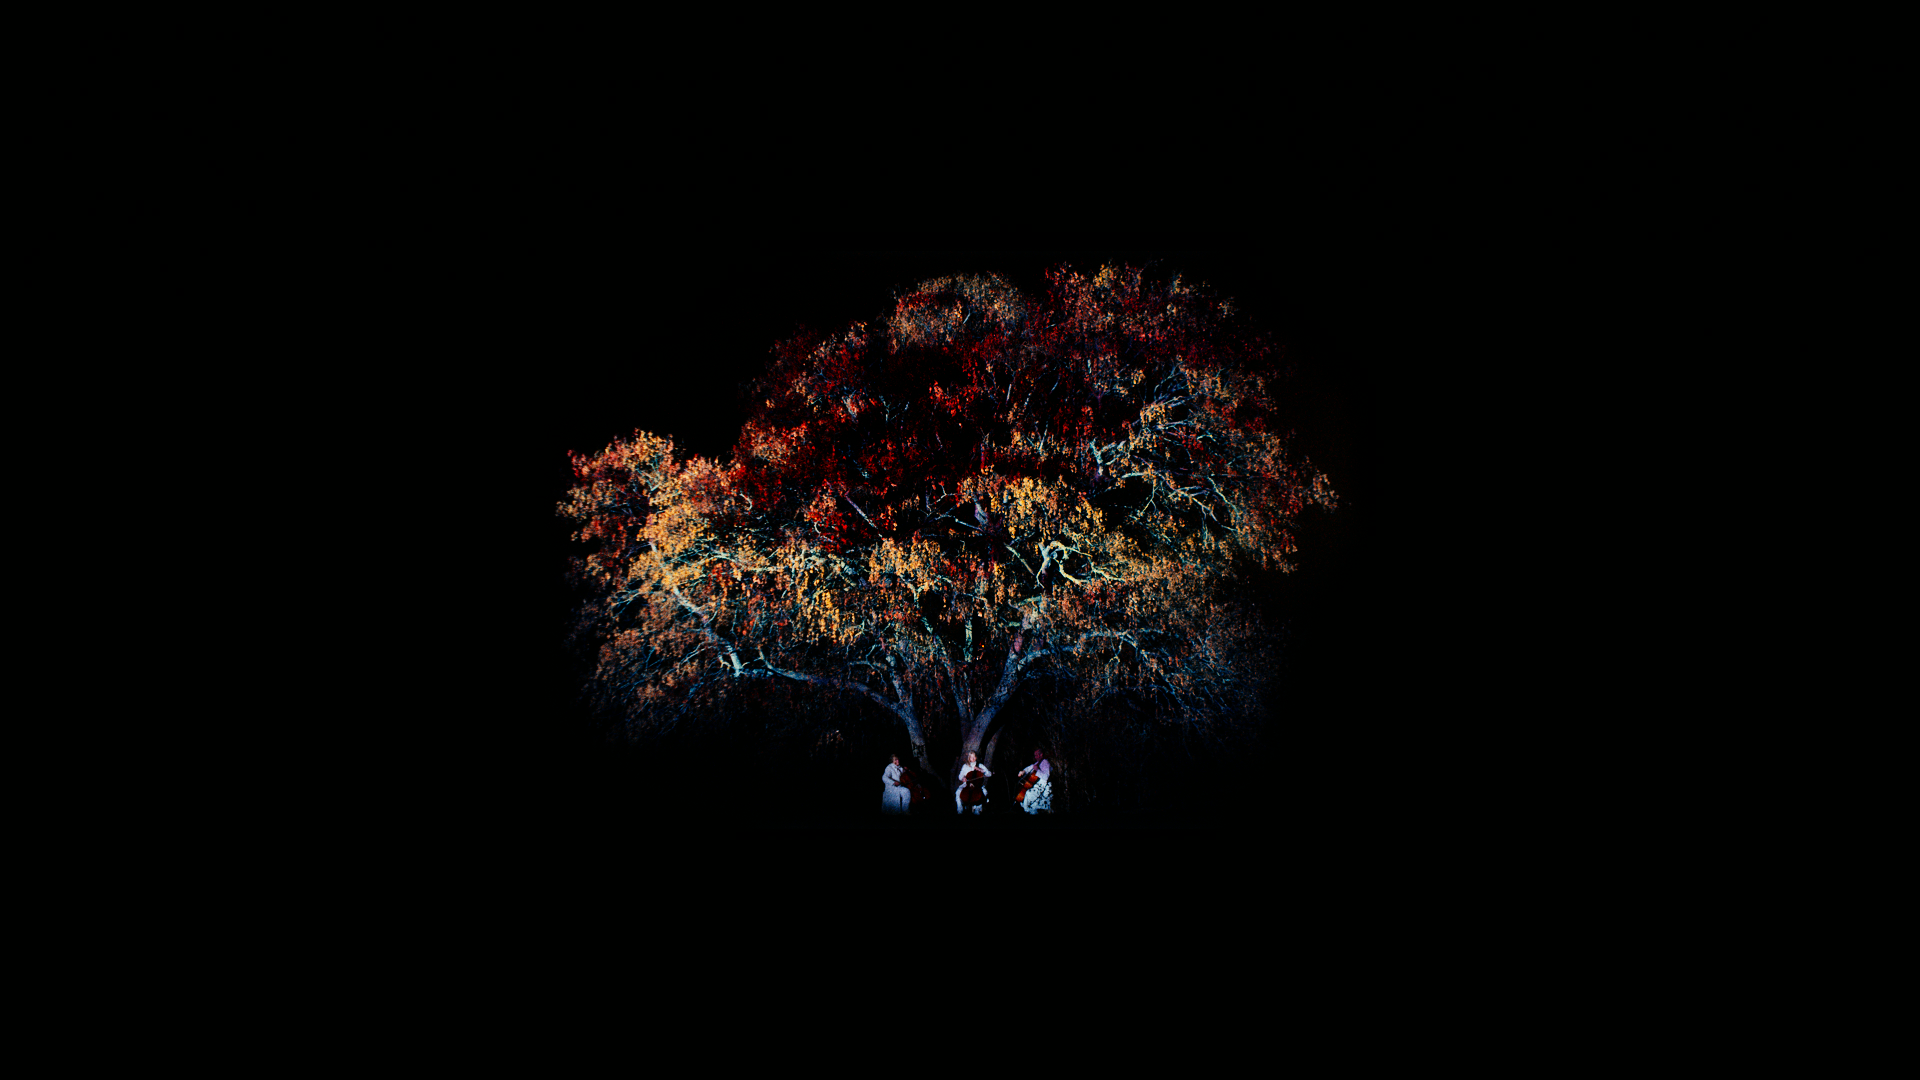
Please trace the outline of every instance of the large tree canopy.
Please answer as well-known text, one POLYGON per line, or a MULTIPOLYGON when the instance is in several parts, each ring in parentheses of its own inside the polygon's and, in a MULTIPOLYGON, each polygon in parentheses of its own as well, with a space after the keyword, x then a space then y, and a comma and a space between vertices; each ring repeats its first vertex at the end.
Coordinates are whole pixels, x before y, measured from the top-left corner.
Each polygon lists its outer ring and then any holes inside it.
POLYGON ((599 645, 593 698, 634 730, 675 722, 720 688, 760 679, 860 696, 900 723, 921 766, 929 768, 929 734, 991 760, 1004 707, 1043 672, 1071 715, 1089 716, 1116 698, 1147 703, 1168 722, 1207 727, 1250 714, 1268 669, 1254 615, 1236 596, 1237 575, 1253 566, 1290 571, 1299 514, 1336 505, 1330 481, 1289 448, 1272 348, 1237 321, 1230 302, 1176 276, 1162 280, 1134 268, 1104 268, 1092 276, 1052 270, 1044 296, 1025 296, 997 276, 933 279, 897 299, 888 318, 788 340, 753 389, 753 411, 727 461, 681 454, 669 438, 639 431, 592 455, 574 455, 575 485, 559 508, 593 549, 575 562, 582 601, 577 631, 599 645))

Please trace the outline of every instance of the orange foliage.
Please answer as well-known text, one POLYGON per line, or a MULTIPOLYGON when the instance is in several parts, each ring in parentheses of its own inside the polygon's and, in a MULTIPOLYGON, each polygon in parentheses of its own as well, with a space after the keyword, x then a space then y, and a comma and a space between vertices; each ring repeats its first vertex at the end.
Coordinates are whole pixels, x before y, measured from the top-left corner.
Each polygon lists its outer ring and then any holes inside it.
POLYGON ((943 709, 976 739, 1023 678, 1047 665, 1071 668, 1084 705, 1116 692, 1155 693, 1184 715, 1205 716, 1248 682, 1258 635, 1221 593, 1235 565, 1254 563, 1290 570, 1298 515, 1337 504, 1330 480, 1292 452, 1274 421, 1276 385, 1264 362, 1267 348, 1235 325, 1229 304, 1178 278, 1155 282, 1138 269, 1106 267, 1091 277, 1054 270, 1047 295, 1029 299, 995 276, 930 280, 899 300, 882 327, 856 323, 825 339, 788 341, 756 388, 757 407, 726 462, 679 454, 669 439, 643 432, 573 461, 576 483, 559 509, 597 549, 578 566, 586 598, 581 619, 604 640, 596 682, 610 701, 636 711, 660 706, 714 676, 797 678, 858 691, 899 715, 921 743, 921 722, 943 709))

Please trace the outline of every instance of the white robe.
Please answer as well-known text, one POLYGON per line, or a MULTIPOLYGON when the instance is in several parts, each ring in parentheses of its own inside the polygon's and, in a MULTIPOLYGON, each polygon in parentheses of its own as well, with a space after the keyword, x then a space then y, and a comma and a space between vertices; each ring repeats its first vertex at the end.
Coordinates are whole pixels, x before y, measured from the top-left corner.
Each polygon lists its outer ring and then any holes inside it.
MULTIPOLYGON (((959 771, 959 776, 963 778, 970 772, 978 767, 988 779, 993 775, 984 764, 971 764, 963 762, 959 771)), ((965 780, 961 779, 955 791, 956 812, 961 813, 967 813, 967 808, 960 798, 966 786, 965 780)), ((978 814, 987 803, 983 802, 973 808, 973 813, 978 814)), ((981 790, 983 795, 988 794, 984 778, 981 782, 981 790)))
POLYGON ((911 801, 911 790, 900 783, 903 775, 903 768, 898 764, 891 764, 883 771, 883 780, 886 786, 883 795, 882 812, 888 814, 906 814, 910 811, 911 801))

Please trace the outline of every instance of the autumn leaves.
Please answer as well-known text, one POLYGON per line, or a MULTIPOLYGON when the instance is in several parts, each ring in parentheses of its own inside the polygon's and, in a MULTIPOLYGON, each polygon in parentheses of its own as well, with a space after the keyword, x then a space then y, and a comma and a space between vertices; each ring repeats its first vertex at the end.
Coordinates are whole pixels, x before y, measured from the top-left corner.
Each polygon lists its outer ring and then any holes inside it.
POLYGON ((1030 299, 994 276, 936 279, 897 299, 884 324, 852 323, 842 330, 784 344, 751 395, 757 406, 727 462, 677 455, 670 439, 642 432, 575 461, 576 485, 560 508, 591 548, 579 562, 587 623, 602 622, 603 677, 651 656, 644 704, 703 669, 852 687, 905 714, 939 700, 1004 702, 1033 662, 1105 656, 1079 674, 1113 688, 1129 680, 1187 693, 1231 664, 1219 599, 1221 583, 1239 560, 1285 561, 1294 517, 1309 505, 1334 506, 1333 487, 1269 429, 1271 383, 1260 368, 1261 346, 1228 327, 1226 305, 1178 278, 1158 283, 1134 268, 1105 268, 1091 277, 1056 271, 1046 295, 1030 299))

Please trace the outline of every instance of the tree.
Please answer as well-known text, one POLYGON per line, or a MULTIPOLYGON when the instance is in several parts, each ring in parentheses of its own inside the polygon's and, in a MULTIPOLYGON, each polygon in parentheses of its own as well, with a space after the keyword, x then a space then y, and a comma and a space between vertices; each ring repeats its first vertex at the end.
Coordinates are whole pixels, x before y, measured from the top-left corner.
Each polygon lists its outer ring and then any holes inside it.
POLYGON ((1007 704, 1042 674, 1060 692, 1060 715, 1084 718, 1121 700, 1200 730, 1249 715, 1266 672, 1257 617, 1238 588, 1252 566, 1290 572, 1297 519, 1310 507, 1335 508, 1330 481, 1292 450, 1280 418, 1275 350, 1236 318, 1231 302, 1185 280, 1107 266, 1090 277, 1056 268, 1043 295, 1029 298, 995 275, 934 279, 897 298, 887 318, 787 340, 752 390, 752 411, 728 461, 677 453, 671 439, 641 431, 573 461, 575 484, 559 510, 594 549, 574 563, 582 601, 575 632, 598 647, 591 695, 634 731, 671 724, 723 689, 767 681, 857 695, 901 724, 918 764, 930 770, 929 733, 991 762, 1007 704))

